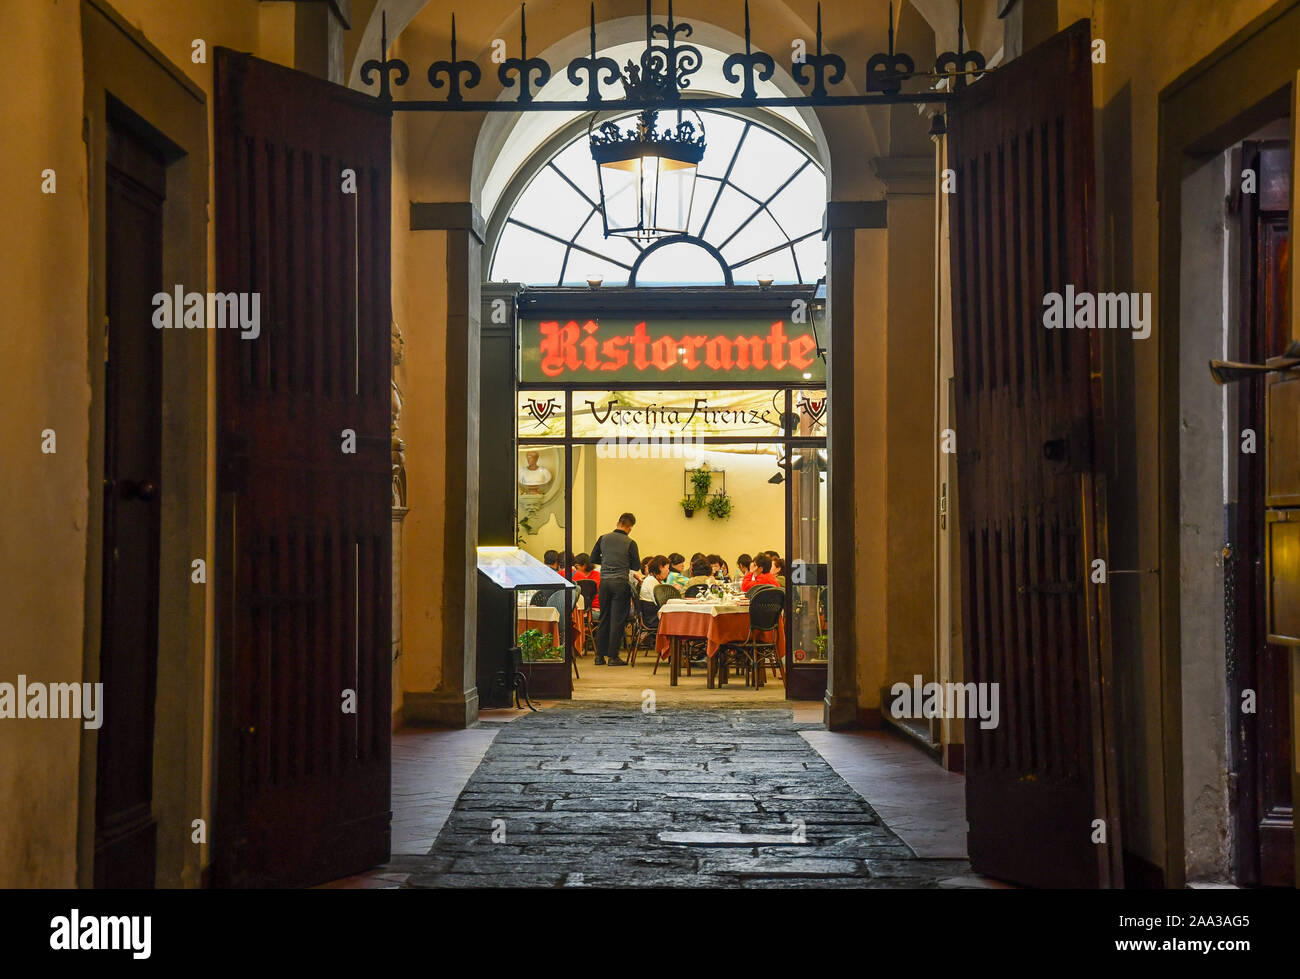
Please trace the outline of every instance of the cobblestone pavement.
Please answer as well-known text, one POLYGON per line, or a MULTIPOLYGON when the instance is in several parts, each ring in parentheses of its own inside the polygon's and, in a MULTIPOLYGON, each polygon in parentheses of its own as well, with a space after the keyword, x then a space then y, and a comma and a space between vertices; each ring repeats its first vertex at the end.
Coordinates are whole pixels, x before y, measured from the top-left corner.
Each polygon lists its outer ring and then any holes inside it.
POLYGON ((799 734, 797 725, 789 708, 675 708, 648 715, 626 704, 559 706, 503 725, 427 856, 397 856, 387 869, 408 887, 920 887, 979 886, 964 860, 920 860, 799 734))

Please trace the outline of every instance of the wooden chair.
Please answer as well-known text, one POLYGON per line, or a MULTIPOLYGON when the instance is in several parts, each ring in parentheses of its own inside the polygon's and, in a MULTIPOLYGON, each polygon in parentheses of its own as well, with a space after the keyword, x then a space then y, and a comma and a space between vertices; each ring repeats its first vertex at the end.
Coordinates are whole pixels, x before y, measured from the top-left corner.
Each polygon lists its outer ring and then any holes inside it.
POLYGON ((775 634, 770 641, 761 638, 760 634, 772 632, 778 629, 785 604, 785 594, 783 590, 769 586, 759 587, 749 591, 749 630, 746 639, 738 643, 727 643, 719 648, 717 655, 724 658, 718 664, 719 670, 727 670, 732 656, 739 658, 745 665, 746 685, 760 686, 760 675, 758 671, 762 669, 764 682, 769 666, 776 670, 784 683, 785 677, 784 668, 781 662, 775 634))
POLYGON ((653 625, 648 624, 647 620, 649 616, 657 611, 657 606, 652 602, 639 599, 634 604, 634 629, 633 638, 629 652, 629 666, 635 665, 638 652, 643 642, 648 639, 653 649, 657 640, 657 622, 653 625))
POLYGON ((593 604, 599 588, 593 579, 583 579, 576 582, 583 598, 583 607, 581 611, 583 619, 584 636, 581 654, 585 656, 588 646, 594 653, 598 652, 595 639, 594 616, 593 604))
MULTIPOLYGON (((653 590, 654 602, 656 608, 661 608, 667 601, 682 597, 680 590, 675 586, 664 583, 655 586, 653 590)), ((652 675, 656 674, 661 661, 657 655, 654 669, 652 675)))

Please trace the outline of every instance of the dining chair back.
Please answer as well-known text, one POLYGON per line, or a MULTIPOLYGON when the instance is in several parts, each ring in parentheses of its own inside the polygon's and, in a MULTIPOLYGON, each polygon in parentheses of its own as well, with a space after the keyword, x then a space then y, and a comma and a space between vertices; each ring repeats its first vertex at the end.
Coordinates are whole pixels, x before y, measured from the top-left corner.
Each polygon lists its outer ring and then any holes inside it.
POLYGON ((684 597, 688 598, 692 598, 707 594, 708 590, 708 586, 702 583, 687 587, 684 593, 684 597))
POLYGON ((652 650, 657 639, 657 616, 658 608, 654 602, 638 599, 634 606, 634 631, 631 646, 629 652, 629 665, 635 665, 638 652, 645 640, 650 639, 652 650))
POLYGON ((771 586, 757 586, 749 590, 749 629, 747 637, 741 642, 726 643, 719 648, 719 665, 724 681, 732 665, 743 665, 747 685, 761 686, 765 681, 767 667, 772 666, 784 680, 784 670, 779 654, 775 634, 769 639, 765 635, 778 629, 785 604, 785 591, 771 586))
POLYGON ((655 606, 660 607, 669 600, 681 597, 681 593, 675 586, 666 584, 656 585, 653 591, 655 606))
POLYGON ((785 602, 785 593, 782 589, 768 586, 751 590, 749 610, 751 631, 769 631, 777 627, 785 602))
POLYGON ((593 653, 598 653, 595 640, 593 605, 598 589, 597 583, 591 579, 583 579, 576 582, 583 599, 583 606, 580 613, 582 617, 584 633, 582 647, 583 655, 589 647, 593 653))

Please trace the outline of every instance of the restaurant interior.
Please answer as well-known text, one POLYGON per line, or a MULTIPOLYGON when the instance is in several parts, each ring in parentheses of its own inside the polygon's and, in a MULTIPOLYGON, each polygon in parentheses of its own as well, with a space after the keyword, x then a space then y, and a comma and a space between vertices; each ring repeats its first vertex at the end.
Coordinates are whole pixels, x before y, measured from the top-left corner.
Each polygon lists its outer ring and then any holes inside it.
POLYGON ((518 588, 515 601, 520 668, 536 696, 604 700, 656 697, 697 701, 819 699, 825 683, 826 631, 825 565, 827 481, 824 392, 801 389, 699 391, 683 387, 659 391, 519 391, 516 521, 518 547, 576 587, 518 588), (601 570, 590 558, 597 542, 627 512, 637 519, 629 531, 642 563, 631 575, 630 604, 614 665, 602 665, 598 639, 601 570))

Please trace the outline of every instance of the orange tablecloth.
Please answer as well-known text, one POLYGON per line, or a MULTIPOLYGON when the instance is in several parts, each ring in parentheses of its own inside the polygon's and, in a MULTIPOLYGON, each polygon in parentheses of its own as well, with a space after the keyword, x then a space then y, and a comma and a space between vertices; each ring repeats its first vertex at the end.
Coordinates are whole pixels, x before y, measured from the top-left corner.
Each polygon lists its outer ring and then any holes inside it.
MULTIPOLYGON (((706 642, 706 652, 709 657, 714 656, 719 646, 729 642, 743 642, 749 635, 749 616, 748 611, 712 615, 708 610, 694 611, 675 610, 665 611, 661 609, 656 644, 656 650, 661 659, 668 655, 671 639, 675 637, 705 638, 706 642)), ((787 651, 783 615, 778 624, 776 641, 778 654, 782 659, 787 651)))

